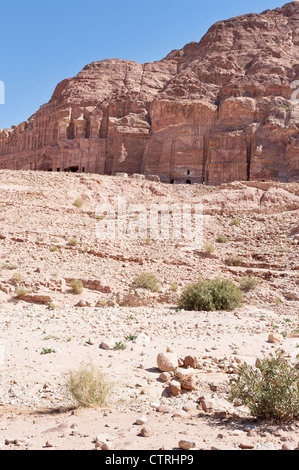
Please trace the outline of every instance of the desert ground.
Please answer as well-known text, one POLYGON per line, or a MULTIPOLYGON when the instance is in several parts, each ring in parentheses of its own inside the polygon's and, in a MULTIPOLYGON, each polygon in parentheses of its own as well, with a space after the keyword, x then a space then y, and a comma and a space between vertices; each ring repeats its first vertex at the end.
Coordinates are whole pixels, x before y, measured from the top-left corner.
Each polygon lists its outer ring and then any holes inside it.
MULTIPOLYGON (((205 450, 221 449, 291 450, 299 447, 299 422, 280 423, 255 420, 244 406, 234 406, 228 399, 228 386, 240 363, 255 364, 256 359, 273 354, 281 348, 293 363, 299 350, 299 183, 236 182, 214 187, 199 185, 168 185, 138 177, 0 170, 0 203, 1 207, 0 244, 0 343, 1 347, 0 392, 0 446, 2 450, 86 450, 106 448, 115 450, 162 449, 177 449, 184 440, 186 448, 205 450), (114 204, 120 195, 130 204, 138 203, 147 208, 154 204, 203 205, 203 234, 201 247, 196 239, 167 240, 133 237, 98 239, 97 228, 105 219, 96 212, 100 204, 114 204), (209 312, 186 311, 177 307, 183 287, 199 279, 227 278, 239 285, 244 276, 255 276, 257 287, 243 294, 243 304, 234 310, 209 312), (86 364, 100 367, 111 386, 111 393, 104 407, 78 408, 64 385, 67 373, 86 364), (157 363, 157 355, 168 352, 177 354, 181 365, 189 355, 197 360, 195 372, 196 386, 174 395, 169 392, 170 373, 162 375, 157 363), (160 285, 157 292, 133 288, 132 283, 140 273, 154 273, 160 285), (78 294, 71 291, 71 281, 80 279, 84 290, 78 294), (238 257, 237 266, 227 264, 228 257, 238 257), (226 242, 219 243, 219 236, 226 236, 226 242), (20 296, 21 288, 27 293, 20 296)), ((139 215, 131 213, 128 220, 138 225, 139 215)))

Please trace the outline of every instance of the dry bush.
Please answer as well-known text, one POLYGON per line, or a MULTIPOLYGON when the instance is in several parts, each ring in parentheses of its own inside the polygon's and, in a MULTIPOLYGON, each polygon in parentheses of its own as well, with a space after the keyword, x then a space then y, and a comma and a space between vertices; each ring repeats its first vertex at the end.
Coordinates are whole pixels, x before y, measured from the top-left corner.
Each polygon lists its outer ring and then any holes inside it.
POLYGON ((106 405, 109 397, 112 391, 112 384, 108 382, 100 369, 91 364, 81 366, 78 370, 68 372, 66 383, 66 388, 79 407, 100 407, 106 405))
POLYGON ((83 284, 81 280, 73 280, 71 283, 71 289, 74 294, 81 294, 83 291, 83 284))
POLYGON ((159 289, 158 280, 154 274, 147 273, 143 273, 136 277, 131 285, 136 288, 141 288, 149 290, 153 292, 157 292, 159 289))
POLYGON ((84 202, 85 201, 81 198, 77 198, 74 202, 73 204, 78 208, 81 208, 83 206, 84 202))

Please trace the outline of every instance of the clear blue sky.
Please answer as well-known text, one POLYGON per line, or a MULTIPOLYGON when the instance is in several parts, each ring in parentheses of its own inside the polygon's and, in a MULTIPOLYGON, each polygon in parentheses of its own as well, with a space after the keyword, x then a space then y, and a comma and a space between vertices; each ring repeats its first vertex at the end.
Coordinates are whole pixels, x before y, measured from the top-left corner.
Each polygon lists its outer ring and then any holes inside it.
POLYGON ((108 58, 130 59, 142 63, 163 59, 171 50, 181 48, 188 42, 199 41, 214 22, 248 13, 258 12, 283 6, 287 1, 274 0, 263 0, 244 2, 237 0, 222 1, 179 0, 104 0, 15 0, 14 2, 2 0, 0 10, 1 25, 0 29, 1 51, 0 80, 4 82, 6 89, 5 104, 0 106, 0 128, 5 128, 23 121, 32 115, 43 104, 49 101, 57 83, 66 78, 74 76, 88 63, 108 58))

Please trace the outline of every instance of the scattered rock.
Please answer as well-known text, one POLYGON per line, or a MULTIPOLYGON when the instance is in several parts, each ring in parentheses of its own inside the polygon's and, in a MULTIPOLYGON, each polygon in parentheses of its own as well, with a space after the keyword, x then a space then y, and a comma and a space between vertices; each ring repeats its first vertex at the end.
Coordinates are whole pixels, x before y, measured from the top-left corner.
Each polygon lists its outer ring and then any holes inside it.
POLYGON ((162 353, 158 354, 157 359, 157 364, 160 371, 165 372, 170 372, 175 371, 178 367, 178 358, 176 353, 165 352, 167 353, 162 353))

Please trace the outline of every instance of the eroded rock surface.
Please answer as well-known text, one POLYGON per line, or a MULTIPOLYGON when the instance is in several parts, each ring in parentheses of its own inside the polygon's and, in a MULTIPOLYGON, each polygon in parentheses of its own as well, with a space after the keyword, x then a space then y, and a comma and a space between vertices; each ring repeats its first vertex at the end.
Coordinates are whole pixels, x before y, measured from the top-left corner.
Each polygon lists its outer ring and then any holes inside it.
POLYGON ((165 182, 197 182, 215 185, 236 180, 268 180, 293 181, 299 178, 299 106, 291 99, 295 90, 291 86, 299 77, 299 2, 291 2, 283 7, 257 14, 250 14, 219 22, 212 26, 199 43, 193 42, 179 50, 175 50, 160 61, 143 64, 117 59, 105 60, 87 65, 76 77, 64 80, 57 86, 49 103, 45 104, 27 121, 0 132, 0 168, 89 172, 109 175, 119 173, 157 175, 165 182))

